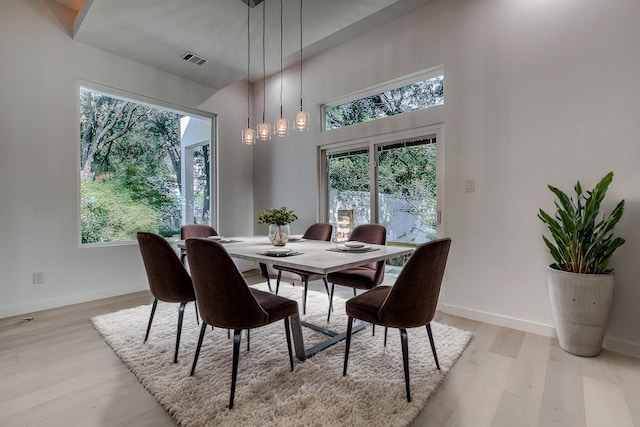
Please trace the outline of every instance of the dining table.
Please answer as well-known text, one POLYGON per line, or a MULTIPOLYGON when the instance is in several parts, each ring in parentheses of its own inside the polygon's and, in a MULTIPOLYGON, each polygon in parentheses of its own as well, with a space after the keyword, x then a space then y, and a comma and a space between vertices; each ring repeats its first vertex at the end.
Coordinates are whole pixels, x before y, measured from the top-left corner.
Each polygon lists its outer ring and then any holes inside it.
MULTIPOLYGON (((258 263, 262 265, 278 265, 324 275, 345 269, 402 256, 410 255, 413 251, 413 247, 385 245, 366 244, 358 248, 350 247, 344 243, 311 240, 295 237, 291 238, 285 247, 274 247, 266 236, 243 236, 233 237, 211 236, 211 238, 222 244, 232 258, 242 259, 258 263)), ((302 321, 297 317, 291 319, 291 327, 296 357, 302 361, 346 338, 346 331, 342 332, 331 330, 325 326, 302 321), (302 333, 302 325, 327 335, 328 339, 309 348, 305 348, 302 333)), ((353 327, 353 333, 361 330, 367 325, 362 323, 353 327)), ((185 240, 178 240, 175 244, 180 248, 185 248, 185 240)))

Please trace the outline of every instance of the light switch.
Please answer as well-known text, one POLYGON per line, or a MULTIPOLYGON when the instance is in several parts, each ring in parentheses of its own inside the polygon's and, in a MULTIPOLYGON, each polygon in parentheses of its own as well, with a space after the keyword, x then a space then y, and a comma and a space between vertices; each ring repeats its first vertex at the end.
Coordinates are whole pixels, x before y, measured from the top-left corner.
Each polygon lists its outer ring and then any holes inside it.
POLYGON ((470 180, 465 180, 465 192, 474 192, 475 190, 475 180, 473 179, 468 179, 470 180))

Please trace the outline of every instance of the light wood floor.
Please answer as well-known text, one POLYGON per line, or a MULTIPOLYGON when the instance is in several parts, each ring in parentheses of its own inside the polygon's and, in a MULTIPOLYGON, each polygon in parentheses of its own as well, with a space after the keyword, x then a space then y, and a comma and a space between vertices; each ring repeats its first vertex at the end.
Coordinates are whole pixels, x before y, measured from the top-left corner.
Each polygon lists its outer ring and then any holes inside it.
MULTIPOLYGON (((598 358, 579 358, 563 352, 554 339, 448 315, 439 314, 436 321, 474 332, 473 340, 415 422, 413 426, 488 426, 503 427, 536 426, 640 427, 640 359, 605 351, 598 358)), ((174 420, 139 383, 97 333, 88 319, 93 316, 151 302, 151 298, 147 291, 0 320, 0 426, 174 426, 174 420)), ((348 297, 352 291, 345 289, 342 295, 348 297)), ((404 386, 399 375, 398 387, 404 386)))

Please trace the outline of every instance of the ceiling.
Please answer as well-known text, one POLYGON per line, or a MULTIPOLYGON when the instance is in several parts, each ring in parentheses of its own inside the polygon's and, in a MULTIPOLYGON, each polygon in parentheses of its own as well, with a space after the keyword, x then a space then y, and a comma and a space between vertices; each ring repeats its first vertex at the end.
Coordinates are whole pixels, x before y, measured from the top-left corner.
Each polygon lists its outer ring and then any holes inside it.
MULTIPOLYGON (((219 89, 247 77, 247 0, 162 0, 55 0, 78 12, 74 25, 74 39, 167 72, 219 89), (200 66, 180 59, 188 51, 211 61, 200 66)), ((432 0, 306 0, 303 5, 303 58, 308 58, 365 32, 374 27, 427 3, 432 0)), ((262 13, 266 12, 265 65, 267 76, 280 70, 280 1, 266 0, 250 11, 251 43, 251 81, 262 78, 262 13)), ((300 46, 300 0, 283 0, 283 68, 299 62, 300 46)))

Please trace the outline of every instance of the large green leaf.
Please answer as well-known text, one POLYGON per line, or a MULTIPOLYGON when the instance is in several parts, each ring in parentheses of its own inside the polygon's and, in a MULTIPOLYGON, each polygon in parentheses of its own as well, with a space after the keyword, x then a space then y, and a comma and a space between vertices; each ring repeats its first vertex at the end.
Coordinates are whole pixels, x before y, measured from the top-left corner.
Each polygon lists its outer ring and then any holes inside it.
POLYGON ((584 191, 579 181, 574 185, 575 199, 554 186, 548 185, 549 190, 558 198, 554 203, 556 211, 553 217, 541 209, 538 213, 538 218, 546 224, 551 235, 551 240, 543 235, 543 240, 555 262, 550 266, 557 269, 572 272, 594 274, 606 273, 612 271, 607 267, 614 252, 626 241, 622 238, 613 236, 613 229, 620 220, 624 210, 624 200, 620 201, 608 216, 604 215, 598 220, 602 203, 613 178, 613 172, 609 172, 601 179, 591 191, 584 191))

